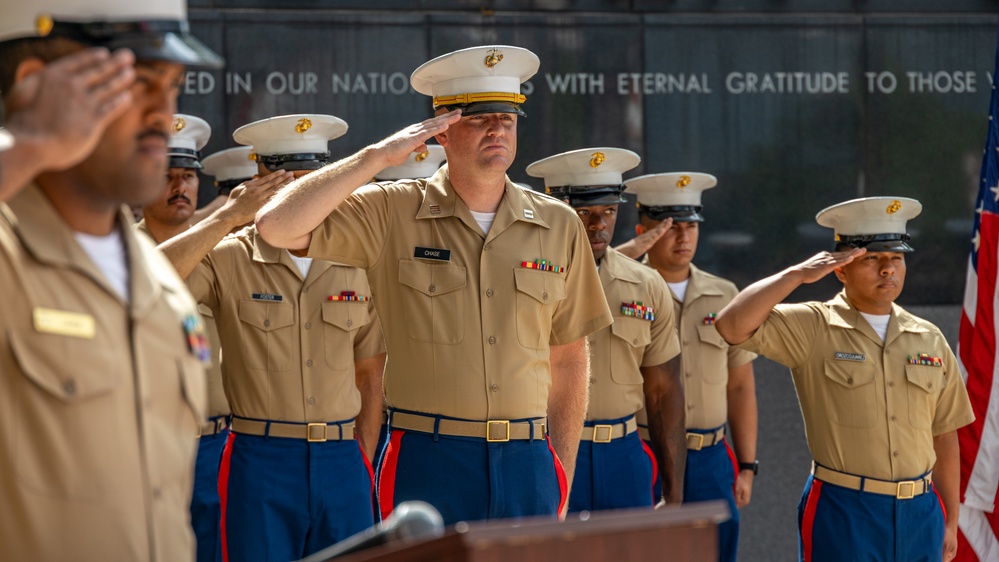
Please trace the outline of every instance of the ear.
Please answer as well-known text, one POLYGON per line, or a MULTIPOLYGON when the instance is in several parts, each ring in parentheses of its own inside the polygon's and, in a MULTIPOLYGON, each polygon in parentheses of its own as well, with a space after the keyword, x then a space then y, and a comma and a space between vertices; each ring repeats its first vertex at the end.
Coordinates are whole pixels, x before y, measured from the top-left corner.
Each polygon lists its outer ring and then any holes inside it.
POLYGON ((37 57, 28 57, 21 61, 16 68, 14 76, 14 82, 15 84, 32 75, 42 70, 45 66, 45 62, 41 59, 37 57))
POLYGON ((842 266, 834 269, 834 272, 838 280, 845 285, 846 281, 845 280, 845 274, 842 266))
POLYGON ((637 235, 640 235, 646 232, 646 228, 642 225, 640 224, 636 224, 635 227, 635 231, 637 235))
POLYGON ((447 131, 438 134, 434 136, 434 137, 439 145, 446 148, 448 146, 448 142, 447 131))

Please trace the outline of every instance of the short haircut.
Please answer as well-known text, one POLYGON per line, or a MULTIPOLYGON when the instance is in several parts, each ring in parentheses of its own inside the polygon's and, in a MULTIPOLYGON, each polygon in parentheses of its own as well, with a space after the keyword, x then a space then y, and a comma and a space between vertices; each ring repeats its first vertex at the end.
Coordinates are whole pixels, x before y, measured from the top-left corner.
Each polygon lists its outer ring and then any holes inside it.
POLYGON ((28 58, 38 58, 47 64, 59 58, 81 49, 80 43, 62 37, 46 38, 30 37, 0 42, 0 95, 5 97, 13 87, 16 72, 19 65, 28 58))

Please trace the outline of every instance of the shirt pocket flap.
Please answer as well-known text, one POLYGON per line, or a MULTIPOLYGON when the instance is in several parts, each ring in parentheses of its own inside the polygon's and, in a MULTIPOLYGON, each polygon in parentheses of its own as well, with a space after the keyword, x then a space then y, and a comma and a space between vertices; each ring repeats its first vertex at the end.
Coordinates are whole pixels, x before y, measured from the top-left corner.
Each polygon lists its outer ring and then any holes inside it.
POLYGON ((294 325, 294 311, 292 305, 286 303, 272 302, 262 302, 250 300, 240 300, 238 313, 241 321, 263 331, 267 332, 294 325))
POLYGON ((519 268, 514 270, 517 291, 530 296, 542 304, 550 304, 565 299, 567 294, 565 279, 554 273, 524 268, 519 268))
POLYGON ((199 314, 200 314, 204 317, 209 318, 214 318, 212 310, 207 306, 203 304, 199 303, 197 306, 199 314))
POLYGON ((865 362, 853 362, 831 359, 826 359, 824 372, 826 377, 844 387, 850 389, 858 388, 865 385, 873 383, 875 379, 875 373, 874 366, 865 362))
POLYGON ((27 378, 48 394, 67 402, 84 400, 110 392, 117 384, 113 362, 114 351, 99 345, 95 345, 93 340, 66 336, 32 334, 31 339, 12 332, 10 339, 12 354, 27 378))
POLYGON ((717 331, 714 325, 698 325, 697 329, 699 340, 703 343, 711 345, 720 349, 724 349, 727 345, 727 343, 721 335, 717 331))
POLYGON ((651 344, 651 335, 650 322, 639 319, 623 317, 615 317, 611 327, 611 331, 613 335, 623 340, 629 345, 635 347, 643 347, 651 344))
POLYGON ((399 267, 399 282, 410 287, 424 295, 432 297, 450 293, 461 289, 466 286, 466 271, 464 267, 447 263, 437 264, 428 264, 410 260, 400 260, 399 267))
POLYGON ((370 319, 369 311, 367 303, 363 302, 334 301, 322 303, 322 317, 324 322, 337 327, 345 331, 353 331, 369 323, 370 319))
POLYGON ((912 384, 924 390, 929 393, 934 393, 945 387, 945 380, 943 368, 929 365, 905 364, 905 372, 907 380, 912 384))
POLYGON ((204 370, 200 363, 179 358, 178 365, 183 393, 195 419, 199 422, 207 418, 206 414, 207 402, 207 382, 204 370))

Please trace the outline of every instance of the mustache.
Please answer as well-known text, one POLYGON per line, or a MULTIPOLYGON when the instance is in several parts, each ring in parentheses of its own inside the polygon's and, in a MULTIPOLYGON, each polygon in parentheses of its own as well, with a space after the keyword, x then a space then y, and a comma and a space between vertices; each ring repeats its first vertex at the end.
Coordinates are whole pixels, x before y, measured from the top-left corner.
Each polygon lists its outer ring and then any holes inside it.
POLYGON ((169 198, 167 201, 168 204, 172 203, 175 201, 183 199, 185 201, 189 204, 192 202, 190 200, 186 195, 182 194, 178 194, 169 198))
POLYGON ((161 139, 165 142, 169 141, 169 136, 166 132, 150 128, 145 130, 138 137, 139 142, 150 138, 157 138, 161 139))

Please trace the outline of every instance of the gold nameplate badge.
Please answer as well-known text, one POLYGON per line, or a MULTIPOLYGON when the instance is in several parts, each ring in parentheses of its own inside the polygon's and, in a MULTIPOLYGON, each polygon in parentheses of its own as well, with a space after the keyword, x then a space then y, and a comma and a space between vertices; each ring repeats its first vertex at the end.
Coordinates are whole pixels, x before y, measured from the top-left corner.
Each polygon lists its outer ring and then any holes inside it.
POLYGON ((95 322, 94 317, 88 314, 78 313, 37 307, 33 309, 33 321, 35 330, 40 333, 46 333, 86 339, 93 339, 95 335, 95 322))

